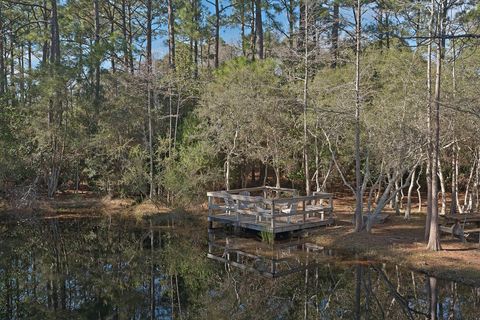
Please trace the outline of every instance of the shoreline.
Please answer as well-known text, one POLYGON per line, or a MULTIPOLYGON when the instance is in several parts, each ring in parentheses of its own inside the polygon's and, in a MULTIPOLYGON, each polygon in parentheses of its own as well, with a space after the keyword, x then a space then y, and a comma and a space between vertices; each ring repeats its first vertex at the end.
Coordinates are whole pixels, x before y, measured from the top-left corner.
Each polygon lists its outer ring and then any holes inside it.
MULTIPOLYGON (((463 243, 459 240, 446 235, 442 236, 441 240, 442 250, 438 252, 426 251, 426 243, 423 239, 423 231, 424 217, 421 213, 412 215, 411 219, 407 221, 391 212, 390 218, 383 224, 374 225, 371 235, 365 232, 355 233, 351 223, 350 204, 346 203, 340 198, 338 202, 344 202, 343 210, 335 211, 336 221, 333 226, 316 228, 304 231, 309 242, 350 255, 358 255, 359 258, 394 264, 439 278, 461 282, 469 285, 480 286, 480 245, 476 242, 469 242, 463 243)), ((20 209, 8 210, 5 206, 0 209, 0 223, 9 220, 36 218, 90 218, 111 215, 133 219, 142 219, 147 216, 153 217, 183 211, 189 216, 195 216, 202 221, 200 228, 207 228, 207 212, 202 204, 185 210, 168 208, 164 206, 147 201, 140 203, 127 199, 113 199, 88 195, 63 195, 53 199, 41 199, 38 203, 38 209, 20 209)))

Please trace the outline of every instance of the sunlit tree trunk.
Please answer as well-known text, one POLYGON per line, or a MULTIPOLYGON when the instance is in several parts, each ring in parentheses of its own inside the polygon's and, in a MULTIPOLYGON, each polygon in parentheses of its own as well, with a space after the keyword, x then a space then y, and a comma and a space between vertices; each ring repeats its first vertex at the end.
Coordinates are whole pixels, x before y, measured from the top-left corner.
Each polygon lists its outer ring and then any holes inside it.
POLYGON ((361 0, 357 0, 355 17, 356 21, 356 49, 355 72, 355 160, 356 194, 355 223, 355 231, 358 232, 362 230, 363 226, 363 218, 362 216, 363 202, 362 178, 360 152, 360 115, 361 107, 360 84, 360 65, 361 43, 361 22, 362 16, 361 7, 362 3, 361 0))
POLYGON ((423 167, 421 167, 416 180, 417 190, 418 203, 418 207, 417 211, 419 214, 422 210, 422 201, 421 190, 420 177, 423 170, 423 167))
POLYGON ((454 216, 457 212, 458 202, 458 194, 457 196, 458 190, 458 155, 457 150, 456 143, 452 145, 452 164, 451 173, 452 177, 451 186, 451 199, 450 214, 454 216))
MULTIPOLYGON (((427 246, 429 250, 437 251, 441 249, 439 237, 439 231, 438 224, 439 220, 438 203, 438 180, 437 176, 439 170, 438 166, 440 149, 440 117, 441 83, 441 78, 443 49, 442 46, 443 42, 441 38, 437 43, 436 62, 435 92, 434 97, 434 133, 433 148, 432 171, 432 210, 430 224, 429 240, 427 246)), ((437 27, 439 31, 438 33, 441 37, 443 34, 443 14, 438 14, 439 19, 437 27)), ((443 3, 442 1, 438 12, 443 12, 443 3)))
POLYGON ((438 166, 438 177, 440 181, 441 199, 442 206, 441 207, 441 215, 445 215, 446 213, 446 192, 445 181, 440 160, 439 159, 438 166))
POLYGON ((417 167, 415 166, 412 171, 413 171, 408 190, 407 195, 407 204, 406 206, 404 218, 409 220, 411 213, 412 202, 411 199, 412 191, 415 183, 415 179, 416 171, 417 167))
MULTIPOLYGON (((432 176, 435 177, 432 173, 432 162, 433 164, 432 156, 433 152, 432 141, 432 91, 431 87, 432 83, 432 69, 431 65, 432 61, 432 47, 433 39, 430 39, 428 44, 427 63, 427 93, 428 97, 427 110, 427 160, 426 173, 427 195, 427 211, 425 229, 425 239, 427 240, 429 237, 431 223, 432 209, 432 176)), ((431 1, 429 28, 429 37, 432 38, 433 36, 434 9, 435 4, 435 0, 431 1)))

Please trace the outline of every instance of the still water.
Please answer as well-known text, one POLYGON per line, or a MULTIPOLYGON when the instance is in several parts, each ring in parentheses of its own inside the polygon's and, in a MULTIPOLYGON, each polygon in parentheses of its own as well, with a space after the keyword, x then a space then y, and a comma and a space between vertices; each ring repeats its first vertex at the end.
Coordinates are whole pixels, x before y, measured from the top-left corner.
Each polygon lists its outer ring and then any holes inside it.
POLYGON ((185 216, 148 220, 97 218, 11 220, 0 222, 0 319, 480 319, 480 289, 455 282, 438 279, 390 265, 356 260, 317 246, 306 239, 289 239, 270 246, 253 237, 236 237, 216 232, 208 234, 203 220, 185 216))

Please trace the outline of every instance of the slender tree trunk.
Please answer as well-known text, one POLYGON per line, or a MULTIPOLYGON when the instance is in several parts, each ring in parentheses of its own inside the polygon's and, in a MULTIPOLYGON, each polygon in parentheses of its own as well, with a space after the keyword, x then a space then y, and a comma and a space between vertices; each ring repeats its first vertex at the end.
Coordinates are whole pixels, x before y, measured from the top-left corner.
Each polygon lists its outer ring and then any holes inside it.
POLYGON ((415 176, 417 167, 415 166, 413 169, 413 173, 411 179, 407 194, 407 204, 406 206, 404 218, 407 220, 410 219, 411 211, 411 196, 412 192, 415 182, 415 176))
MULTIPOLYGON (((45 34, 48 34, 49 30, 49 16, 48 14, 49 12, 47 8, 47 0, 44 0, 42 10, 44 23, 43 21, 44 30, 45 34)), ((42 46, 42 65, 45 66, 49 60, 49 53, 50 49, 49 44, 49 40, 45 39, 42 46)))
POLYGON ((58 19, 57 8, 57 4, 56 0, 51 0, 51 26, 50 24, 51 30, 51 46, 50 59, 52 63, 59 63, 60 61, 60 45, 59 30, 58 19))
POLYGON ((466 184, 466 188, 465 190, 463 206, 459 206, 460 212, 461 213, 467 212, 470 211, 471 207, 468 203, 468 200, 470 196, 470 189, 471 181, 472 181, 476 166, 478 165, 477 160, 475 157, 470 168, 470 172, 469 177, 466 184))
MULTIPOLYGON (((316 170, 314 175, 315 175, 316 190, 318 193, 321 189, 320 182, 319 174, 320 176, 320 159, 318 143, 318 138, 316 134, 314 138, 315 150, 315 168, 316 170)), ((318 120, 316 123, 316 129, 318 129, 318 120)))
POLYGON ((295 20, 295 11, 294 13, 295 7, 295 1, 293 0, 289 0, 289 4, 287 10, 287 16, 289 27, 289 48, 292 50, 294 46, 295 20))
POLYGON ((451 186, 451 199, 450 214, 454 216, 457 212, 457 203, 458 195, 457 197, 458 183, 458 161, 456 147, 456 143, 452 145, 452 162, 451 173, 452 177, 451 186))
POLYGON ((215 0, 215 57, 214 64, 215 68, 219 68, 219 56, 220 36, 220 7, 219 0, 215 0))
POLYGON ((358 232, 362 230, 363 226, 363 219, 362 214, 363 204, 362 183, 363 185, 361 169, 360 148, 360 115, 361 107, 360 84, 360 65, 361 43, 361 21, 362 17, 361 13, 361 0, 357 0, 356 9, 356 50, 355 73, 355 165, 356 187, 356 197, 355 220, 355 231, 358 232))
POLYGON ((195 0, 194 3, 194 14, 193 21, 195 30, 194 47, 194 79, 198 79, 198 70, 199 64, 198 55, 199 57, 198 40, 199 26, 200 20, 199 22, 200 17, 199 16, 200 12, 198 7, 199 5, 199 0, 195 0))
POLYGON ((480 148, 478 148, 474 151, 476 152, 477 164, 475 178, 472 193, 472 202, 471 211, 476 213, 478 208, 479 208, 479 204, 480 198, 479 200, 480 174, 480 148))
POLYGON ((171 157, 172 153, 172 149, 173 129, 173 103, 171 86, 169 84, 168 90, 169 118, 169 133, 168 140, 169 144, 168 151, 168 156, 171 157))
POLYGON ((151 80, 152 74, 152 0, 147 0, 147 42, 146 46, 147 64, 147 105, 148 127, 148 138, 149 162, 150 170, 149 174, 150 178, 150 192, 149 194, 150 198, 153 198, 155 192, 154 175, 154 163, 153 140, 153 136, 152 117, 151 112, 153 99, 152 98, 151 80))
POLYGON ((442 200, 441 198, 442 204, 441 211, 440 215, 445 215, 446 213, 446 192, 445 181, 441 165, 441 161, 439 161, 438 166, 438 177, 440 181, 440 186, 441 194, 442 200))
POLYGON ((251 58, 253 62, 255 60, 256 52, 256 37, 255 12, 255 1, 257 0, 251 0, 250 3, 251 9, 250 7, 251 12, 250 33, 250 42, 251 58))
MULTIPOLYGON (((49 101, 49 108, 48 112, 49 126, 51 126, 50 136, 51 158, 50 171, 48 175, 47 192, 49 198, 53 197, 57 189, 60 171, 61 162, 64 148, 59 140, 57 129, 61 127, 62 118, 61 113, 61 103, 58 90, 49 101)), ((57 9, 57 4, 56 0, 51 0, 51 8, 50 31, 51 36, 50 41, 50 71, 52 76, 56 72, 61 60, 60 57, 60 44, 59 29, 57 9)))
MULTIPOLYGON (((28 43, 28 77, 27 81, 28 93, 27 91, 28 98, 27 98, 30 105, 32 102, 31 87, 32 89, 32 73, 33 69, 32 68, 32 41, 29 40, 28 43)), ((1 52, 3 50, 0 50, 0 54, 1 52)), ((1 42, 1 37, 0 40, 1 42)))
POLYGON ((174 133, 173 148, 176 149, 177 137, 178 130, 179 116, 181 100, 180 94, 178 94, 177 98, 176 109, 175 120, 174 133))
POLYGON ((334 1, 333 4, 333 17, 331 41, 331 47, 332 61, 331 66, 332 68, 336 68, 338 59, 338 50, 339 28, 339 5, 338 1, 334 1))
POLYGON ((246 11, 245 8, 245 1, 241 1, 240 6, 241 22, 240 20, 241 26, 241 39, 242 53, 245 58, 247 55, 246 37, 245 32, 245 23, 246 25, 245 18, 246 11))
POLYGON ((94 101, 95 111, 98 117, 99 110, 100 96, 100 77, 101 59, 98 55, 98 50, 100 50, 99 45, 100 47, 100 25, 99 0, 94 0, 95 25, 95 40, 94 42, 95 48, 94 52, 95 56, 95 76, 94 101))
POLYGON ((4 34, 3 19, 2 4, 0 4, 0 96, 4 96, 2 95, 7 91, 5 90, 6 84, 6 74, 5 70, 4 49, 4 34))
POLYGON ((281 186, 281 182, 280 167, 278 166, 276 166, 274 170, 275 171, 276 179, 276 188, 280 188, 281 186))
POLYGON ((300 53, 304 48, 304 42, 306 41, 305 34, 306 36, 305 30, 307 27, 307 20, 305 16, 305 2, 309 0, 299 0, 299 28, 297 44, 297 49, 300 53))
MULTIPOLYGON (((427 93, 428 97, 427 114, 427 161, 426 172, 427 194, 427 212, 425 230, 425 239, 427 240, 429 237, 431 223, 432 211, 432 177, 436 177, 432 173, 432 165, 433 161, 432 156, 433 153, 432 138, 432 69, 431 65, 432 61, 432 44, 433 40, 430 40, 428 45, 427 62, 427 93)), ((431 12, 429 24, 429 34, 430 38, 433 38, 433 27, 435 4, 435 0, 431 0, 431 12)))
POLYGON ((20 54, 18 57, 18 68, 19 80, 18 78, 20 95, 19 99, 23 104, 25 101, 25 80, 24 59, 25 55, 24 51, 24 47, 23 42, 20 46, 20 54))
POLYGON ((421 184, 419 183, 421 174, 423 168, 421 167, 416 180, 417 190, 418 203, 418 207, 417 211, 419 214, 422 210, 422 205, 421 188, 421 184))
POLYGON ((129 69, 129 56, 128 45, 127 24, 127 9, 126 0, 122 0, 122 23, 123 43, 123 53, 124 57, 123 58, 125 71, 129 69))
MULTIPOLYGON (((436 70, 434 104, 435 107, 434 112, 434 135, 432 167, 432 211, 430 225, 429 242, 428 240, 427 248, 433 251, 437 251, 441 249, 439 235, 438 223, 439 219, 438 204, 438 168, 440 148, 440 115, 441 83, 442 57, 443 55, 442 40, 437 42, 436 65, 436 70)), ((440 20, 437 27, 439 31, 439 35, 443 37, 443 14, 439 16, 440 20)), ((439 11, 443 11, 443 3, 441 2, 441 7, 439 11)))
POLYGON ((231 162, 230 158, 230 154, 228 154, 225 163, 225 188, 227 191, 230 190, 230 162, 231 162))
MULTIPOLYGON (((396 215, 400 215, 400 209, 401 205, 400 202, 401 200, 400 193, 397 192, 394 198, 393 197, 395 213, 396 215)), ((399 179, 395 180, 395 188, 398 189, 400 185, 398 180, 399 179)))
MULTIPOLYGON (((309 169, 308 146, 308 136, 307 119, 308 97, 308 88, 309 74, 308 70, 309 66, 309 62, 308 57, 309 53, 307 43, 304 46, 304 67, 303 100, 303 124, 304 128, 303 137, 303 151, 304 169, 305 179, 306 195, 309 196, 310 194, 310 176, 309 169)), ((304 11, 305 19, 308 19, 309 10, 308 5, 309 0, 305 0, 304 7, 304 11)), ((305 39, 307 39, 308 27, 303 30, 305 33, 305 39)))
POLYGON ((174 22, 175 20, 173 4, 173 0, 167 0, 168 22, 168 33, 169 55, 169 64, 170 68, 174 69, 175 67, 175 30, 174 22))
MULTIPOLYGON (((115 74, 116 72, 116 45, 114 45, 110 53, 111 55, 111 64, 112 74, 115 74)), ((112 11, 110 22, 110 30, 111 34, 114 34, 115 30, 115 11, 113 8, 112 11)), ((117 93, 117 85, 115 82, 115 90, 117 93)))
MULTIPOLYGON (((9 46, 10 44, 10 60, 9 58, 10 64, 10 73, 9 71, 10 77, 9 76, 10 81, 10 87, 15 88, 15 54, 14 50, 16 46, 15 35, 12 31, 11 29, 10 31, 10 38, 9 36, 10 41, 9 46)), ((15 92, 15 90, 14 89, 11 91, 15 92)), ((15 101, 15 98, 11 99, 15 101)))
POLYGON ((132 13, 132 9, 130 1, 128 1, 128 8, 127 6, 128 12, 128 45, 129 63, 130 73, 134 75, 134 66, 133 47, 133 39, 132 20, 133 20, 132 13))

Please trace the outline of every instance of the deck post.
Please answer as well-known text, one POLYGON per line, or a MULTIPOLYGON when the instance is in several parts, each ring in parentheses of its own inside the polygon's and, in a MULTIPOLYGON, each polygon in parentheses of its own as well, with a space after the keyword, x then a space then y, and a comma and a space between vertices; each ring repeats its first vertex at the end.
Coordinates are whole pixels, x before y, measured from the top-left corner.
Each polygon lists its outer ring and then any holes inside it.
POLYGON ((212 197, 210 196, 208 196, 208 216, 211 216, 212 212, 212 197))
POLYGON ((272 233, 275 233, 275 229, 274 231, 275 225, 274 218, 275 206, 275 202, 272 198, 271 207, 271 223, 272 233))
POLYGON ((329 217, 332 218, 333 218, 333 209, 334 211, 333 202, 333 195, 330 195, 329 198, 329 207, 331 208, 330 211, 329 217))

